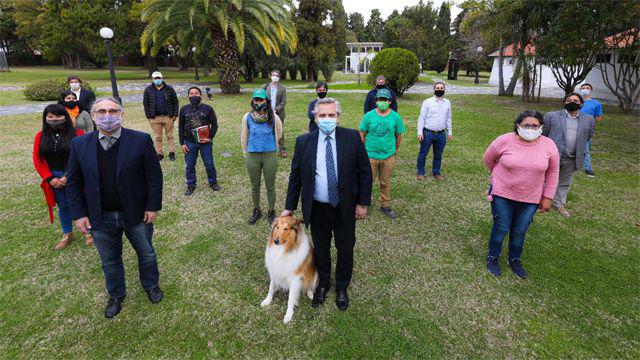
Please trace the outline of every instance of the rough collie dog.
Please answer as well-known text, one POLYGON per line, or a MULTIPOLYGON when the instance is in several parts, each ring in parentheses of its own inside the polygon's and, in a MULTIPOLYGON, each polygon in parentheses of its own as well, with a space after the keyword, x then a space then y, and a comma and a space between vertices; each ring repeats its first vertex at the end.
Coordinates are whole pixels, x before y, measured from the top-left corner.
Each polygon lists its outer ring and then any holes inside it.
POLYGON ((287 310, 283 322, 288 324, 293 318, 294 308, 297 304, 301 291, 305 291, 308 298, 312 299, 318 280, 318 276, 313 253, 313 246, 301 225, 301 221, 291 216, 275 218, 265 253, 265 264, 270 277, 269 295, 262 301, 261 306, 268 306, 272 301, 275 292, 280 289, 289 291, 287 310))

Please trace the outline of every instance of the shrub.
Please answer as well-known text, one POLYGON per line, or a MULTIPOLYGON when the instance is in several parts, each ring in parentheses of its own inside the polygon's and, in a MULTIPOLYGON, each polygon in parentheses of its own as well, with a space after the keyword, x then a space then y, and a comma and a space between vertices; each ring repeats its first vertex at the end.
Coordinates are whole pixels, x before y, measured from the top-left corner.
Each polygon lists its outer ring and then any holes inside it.
POLYGON ((327 82, 328 82, 332 81, 332 77, 336 67, 334 63, 332 62, 323 62, 320 66, 320 70, 324 77, 326 81, 327 82))
POLYGON ((415 54, 409 50, 398 48, 386 48, 379 52, 372 61, 369 68, 370 72, 368 80, 370 85, 375 85, 376 77, 383 74, 387 79, 387 84, 399 97, 414 84, 418 79, 420 69, 418 60, 415 54))
MULTIPOLYGON (((57 101, 62 90, 66 90, 69 88, 66 80, 60 79, 46 79, 27 84, 23 92, 24 96, 28 99, 34 101, 57 101)), ((94 89, 90 83, 84 80, 81 84, 82 88, 87 90, 94 91, 94 89)))
POLYGON ((26 86, 23 92, 24 96, 28 99, 34 101, 54 101, 58 100, 61 91, 67 89, 68 86, 65 80, 57 79, 45 79, 47 80, 42 80, 31 83, 26 86))

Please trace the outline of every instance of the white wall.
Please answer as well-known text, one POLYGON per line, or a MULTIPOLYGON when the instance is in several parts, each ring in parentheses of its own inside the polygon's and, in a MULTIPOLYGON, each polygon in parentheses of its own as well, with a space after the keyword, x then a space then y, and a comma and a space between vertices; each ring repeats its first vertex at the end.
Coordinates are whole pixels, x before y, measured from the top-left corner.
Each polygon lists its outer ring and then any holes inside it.
MULTIPOLYGON (((584 82, 593 85, 592 97, 599 99, 611 100, 617 102, 618 100, 616 96, 607 88, 603 79, 602 72, 598 66, 607 66, 607 71, 609 75, 609 80, 613 82, 614 81, 613 72, 613 65, 609 64, 599 64, 590 71, 586 78, 584 82)), ((612 61, 615 65, 618 71, 620 66, 619 67, 617 56, 617 50, 612 54, 613 58, 612 61)), ((635 107, 640 108, 640 99, 635 105, 635 107)), ((576 89, 580 88, 579 84, 576 89)))
MULTIPOLYGON (((516 60, 511 57, 504 57, 503 68, 503 75, 504 79, 505 87, 507 86, 513 74, 516 60)), ((542 81, 541 88, 550 88, 557 87, 557 83, 550 68, 543 65, 542 68, 542 81)), ((499 57, 494 57, 492 69, 489 81, 489 85, 499 86, 499 57)), ((521 81, 518 79, 518 85, 521 85, 521 81)))

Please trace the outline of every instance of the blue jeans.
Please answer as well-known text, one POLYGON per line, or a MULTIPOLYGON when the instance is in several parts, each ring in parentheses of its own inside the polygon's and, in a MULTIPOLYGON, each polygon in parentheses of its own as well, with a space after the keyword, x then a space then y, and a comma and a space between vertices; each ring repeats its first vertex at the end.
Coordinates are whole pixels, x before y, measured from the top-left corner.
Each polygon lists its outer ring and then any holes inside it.
POLYGON ((493 195, 493 200, 491 203, 491 212, 494 219, 489 241, 489 257, 498 258, 500 254, 504 238, 509 232, 509 259, 519 259, 522 253, 526 233, 539 205, 535 204, 520 202, 493 195))
POLYGON ((586 144, 586 149, 584 163, 584 170, 587 172, 592 172, 591 161, 590 149, 591 145, 591 138, 586 144))
POLYGON ((417 160, 417 175, 425 175, 425 167, 426 159, 430 148, 433 144, 433 152, 432 175, 439 175, 440 173, 443 151, 446 144, 447 136, 445 130, 438 134, 434 134, 424 129, 423 130, 424 140, 420 143, 420 148, 417 160))
MULTIPOLYGON (((69 208, 66 197, 66 187, 64 187, 59 189, 53 188, 55 196, 55 200, 58 207, 58 212, 62 230, 64 234, 71 233, 72 231, 72 220, 69 208)), ((59 178, 64 177, 65 173, 64 171, 52 170, 51 172, 54 177, 59 178)))
POLYGON ((124 226, 123 212, 102 212, 102 231, 91 230, 95 246, 100 256, 107 290, 111 298, 119 298, 124 296, 126 292, 124 267, 122 259, 122 249, 123 245, 122 236, 124 232, 137 254, 140 280, 143 288, 148 290, 158 285, 159 279, 159 273, 155 251, 152 244, 153 225, 142 223, 129 227, 124 226))
POLYGON ((197 143, 186 141, 189 152, 185 155, 186 169, 186 176, 187 186, 191 187, 196 185, 196 172, 195 167, 198 156, 198 151, 201 155, 206 169, 209 184, 217 183, 217 174, 212 153, 212 143, 197 143))

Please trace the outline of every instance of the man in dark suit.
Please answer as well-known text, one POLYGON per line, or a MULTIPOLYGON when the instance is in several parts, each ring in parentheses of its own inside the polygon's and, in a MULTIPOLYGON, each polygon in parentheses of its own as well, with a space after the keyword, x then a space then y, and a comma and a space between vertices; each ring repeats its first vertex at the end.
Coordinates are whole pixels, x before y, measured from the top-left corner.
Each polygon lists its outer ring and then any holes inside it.
POLYGON ((390 108, 395 111, 398 111, 396 95, 394 91, 387 85, 387 78, 383 75, 379 75, 376 79, 376 87, 368 92, 364 104, 364 115, 372 110, 376 109, 376 97, 377 91, 382 89, 386 89, 390 92, 391 96, 391 103, 390 108))
POLYGON ((163 293, 159 286, 159 274, 155 251, 152 244, 153 224, 158 212, 161 208, 163 177, 152 139, 148 134, 120 127, 124 111, 115 99, 97 99, 92 108, 92 116, 99 130, 73 139, 71 146, 67 177, 67 197, 72 217, 81 233, 91 233, 101 259, 109 297, 105 313, 106 318, 112 318, 120 312, 122 302, 125 296, 125 281, 122 257, 122 237, 123 231, 137 253, 140 279, 150 301, 155 304, 163 299, 163 293))
POLYGON ((355 243, 355 226, 356 220, 365 218, 371 201, 372 173, 368 156, 358 132, 354 130, 336 127, 340 116, 340 103, 332 98, 318 99, 315 108, 315 115, 319 129, 298 137, 292 162, 285 209, 280 216, 291 216, 297 208, 299 198, 302 193, 302 211, 305 224, 310 225, 314 247, 315 258, 319 276, 319 285, 316 289, 312 303, 313 308, 323 304, 330 286, 331 270, 330 250, 332 233, 335 238, 337 253, 336 278, 336 305, 341 310, 346 310, 349 303, 347 291, 352 276, 353 262, 353 250, 355 243))
POLYGON ((90 90, 86 89, 81 86, 82 82, 78 76, 73 75, 68 77, 67 81, 70 89, 76 96, 79 108, 83 111, 89 112, 96 98, 94 93, 90 90))

